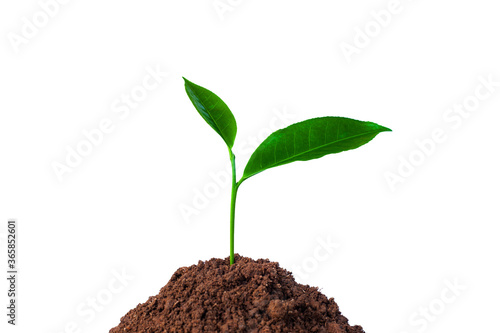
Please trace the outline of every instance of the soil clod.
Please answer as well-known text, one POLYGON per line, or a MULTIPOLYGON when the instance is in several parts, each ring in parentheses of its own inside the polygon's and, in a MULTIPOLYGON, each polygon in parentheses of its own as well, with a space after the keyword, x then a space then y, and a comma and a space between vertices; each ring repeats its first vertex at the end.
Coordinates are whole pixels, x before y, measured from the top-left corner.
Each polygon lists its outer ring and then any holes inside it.
POLYGON ((350 326, 346 317, 343 316, 333 298, 328 298, 315 287, 297 283, 290 272, 280 267, 278 263, 263 259, 255 260, 235 254, 235 264, 229 267, 229 257, 220 260, 215 258, 187 267, 181 267, 173 274, 169 282, 160 291, 158 295, 150 297, 145 303, 140 304, 125 315, 118 326, 110 330, 110 333, 192 333, 213 332, 230 333, 234 332, 255 333, 274 333, 279 332, 302 333, 365 333, 361 326, 350 326))

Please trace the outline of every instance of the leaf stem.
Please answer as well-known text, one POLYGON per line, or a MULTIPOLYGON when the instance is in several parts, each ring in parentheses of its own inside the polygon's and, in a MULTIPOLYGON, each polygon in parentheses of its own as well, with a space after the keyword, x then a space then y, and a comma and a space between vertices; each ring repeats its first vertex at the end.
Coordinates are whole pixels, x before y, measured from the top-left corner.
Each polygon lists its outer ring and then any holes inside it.
POLYGON ((240 184, 236 182, 236 173, 235 156, 231 149, 229 149, 230 156, 232 168, 232 186, 231 197, 230 220, 230 266, 234 264, 234 237, 235 215, 235 208, 237 191, 240 184))

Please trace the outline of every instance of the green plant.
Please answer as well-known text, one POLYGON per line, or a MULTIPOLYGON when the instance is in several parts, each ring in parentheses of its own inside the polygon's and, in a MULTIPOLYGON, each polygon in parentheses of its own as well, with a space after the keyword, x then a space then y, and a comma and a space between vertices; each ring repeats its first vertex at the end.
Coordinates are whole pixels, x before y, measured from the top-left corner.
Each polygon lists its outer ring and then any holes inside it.
POLYGON ((319 158, 325 155, 336 153, 357 148, 367 143, 381 132, 392 130, 372 122, 361 121, 347 118, 330 116, 310 119, 293 124, 283 129, 277 130, 266 138, 253 153, 248 161, 240 180, 236 182, 236 171, 235 156, 232 150, 236 135, 237 127, 234 116, 228 107, 218 96, 207 89, 193 83, 184 78, 186 91, 188 96, 196 109, 209 125, 222 137, 228 148, 232 169, 232 184, 230 218, 230 265, 234 264, 234 230, 236 197, 239 186, 247 179, 267 169, 297 161, 304 161, 319 158))

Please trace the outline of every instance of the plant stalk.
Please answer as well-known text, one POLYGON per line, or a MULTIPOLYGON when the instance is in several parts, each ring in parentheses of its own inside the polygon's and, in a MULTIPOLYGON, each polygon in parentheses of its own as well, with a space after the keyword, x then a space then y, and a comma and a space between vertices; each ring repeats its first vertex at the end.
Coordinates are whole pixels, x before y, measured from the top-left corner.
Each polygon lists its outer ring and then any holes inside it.
POLYGON ((232 168, 232 186, 231 197, 230 220, 230 266, 234 264, 234 240, 235 218, 235 208, 237 191, 240 184, 236 182, 236 175, 235 156, 230 148, 229 150, 232 168))

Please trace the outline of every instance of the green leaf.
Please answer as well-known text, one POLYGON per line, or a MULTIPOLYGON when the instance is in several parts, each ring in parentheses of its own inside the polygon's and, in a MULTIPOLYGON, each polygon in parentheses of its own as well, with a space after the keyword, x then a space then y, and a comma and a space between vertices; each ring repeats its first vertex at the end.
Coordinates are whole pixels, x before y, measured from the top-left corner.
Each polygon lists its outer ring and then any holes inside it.
POLYGON ((381 132, 392 130, 378 124, 340 117, 319 117, 293 124, 283 129, 278 130, 267 137, 254 152, 247 163, 242 177, 239 183, 250 177, 267 169, 297 161, 304 161, 319 158, 325 155, 336 153, 357 148, 367 143, 381 132))
POLYGON ((183 78, 185 82, 185 88, 188 96, 196 109, 205 120, 222 138, 230 149, 233 147, 234 141, 236 136, 237 128, 236 122, 234 116, 226 104, 214 93, 183 78))

